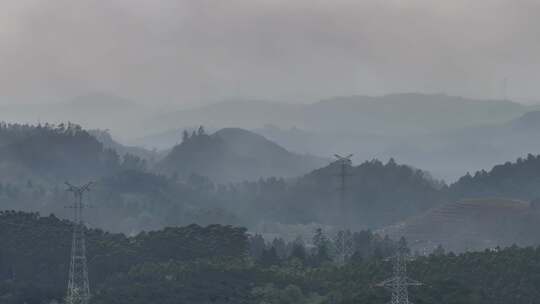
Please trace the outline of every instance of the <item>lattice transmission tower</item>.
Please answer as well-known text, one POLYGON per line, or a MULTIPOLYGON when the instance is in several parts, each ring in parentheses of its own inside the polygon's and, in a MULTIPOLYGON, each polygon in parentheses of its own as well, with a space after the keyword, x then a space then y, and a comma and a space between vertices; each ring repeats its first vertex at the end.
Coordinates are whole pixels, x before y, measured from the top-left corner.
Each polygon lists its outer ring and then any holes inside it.
POLYGON ((85 232, 85 225, 83 215, 83 210, 86 206, 83 202, 84 193, 88 192, 92 183, 89 183, 82 186, 74 186, 66 182, 68 187, 67 191, 72 192, 75 198, 73 205, 69 207, 74 209, 73 233, 68 286, 66 300, 66 304, 88 304, 90 297, 90 286, 88 276, 86 253, 85 232))
POLYGON ((407 275, 407 264, 410 259, 406 243, 404 238, 402 238, 399 243, 396 254, 391 258, 393 261, 393 277, 378 284, 375 286, 389 288, 392 293, 391 304, 410 304, 408 290, 408 286, 420 286, 423 284, 413 279, 410 279, 407 275))
POLYGON ((350 230, 348 218, 348 210, 346 203, 347 177, 352 175, 347 171, 352 165, 352 159, 353 154, 344 157, 337 154, 335 154, 336 159, 337 159, 335 163, 339 164, 340 170, 338 176, 340 180, 340 185, 338 189, 339 193, 339 214, 341 223, 340 230, 335 237, 336 249, 336 258, 338 264, 344 264, 347 260, 354 252, 354 247, 352 234, 350 230))

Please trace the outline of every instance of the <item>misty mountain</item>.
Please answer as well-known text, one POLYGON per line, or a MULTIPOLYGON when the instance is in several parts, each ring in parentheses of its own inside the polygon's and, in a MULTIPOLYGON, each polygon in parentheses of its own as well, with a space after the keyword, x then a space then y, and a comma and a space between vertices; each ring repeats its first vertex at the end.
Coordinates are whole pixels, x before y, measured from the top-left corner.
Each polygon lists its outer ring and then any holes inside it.
POLYGON ((237 127, 247 129, 251 129, 259 127, 265 123, 275 121, 276 123, 294 120, 296 115, 297 111, 304 106, 298 105, 268 101, 254 100, 229 100, 223 102, 186 110, 176 111, 157 116, 146 123, 149 125, 158 126, 163 130, 174 129, 187 129, 197 125, 203 125, 210 129, 219 129, 225 127, 237 127))
MULTIPOLYGON (((508 246, 515 244, 526 246, 538 244, 540 240, 536 232, 540 227, 540 155, 529 154, 526 158, 520 158, 513 162, 507 162, 495 166, 489 171, 484 170, 478 171, 472 175, 468 173, 451 185, 444 191, 449 203, 432 208, 428 211, 381 230, 379 232, 397 238, 404 236, 408 239, 414 241, 416 249, 432 249, 441 244, 447 249, 460 252, 466 250, 479 250, 500 246, 508 246)), ((528 127, 536 121, 529 121, 527 114, 526 121, 521 119, 505 126, 509 128, 524 125, 528 127)))
POLYGON ((75 184, 93 182, 91 193, 85 195, 85 201, 96 208, 87 212, 87 224, 128 233, 171 225, 198 223, 206 224, 219 223, 231 224, 240 222, 235 215, 219 206, 209 189, 201 190, 199 185, 193 183, 189 180, 183 183, 151 172, 152 162, 132 154, 133 150, 129 149, 127 154, 121 155, 114 149, 114 142, 107 147, 89 132, 76 125, 68 123, 57 125, 22 125, 0 124, 0 206, 8 211, 12 209, 43 212, 48 214, 52 212, 63 217, 71 217, 72 210, 64 208, 72 203, 73 198, 71 193, 65 191, 65 180, 75 184))
POLYGON ((540 153, 540 141, 538 135, 540 131, 540 111, 531 111, 510 120, 499 123, 492 123, 427 134, 408 136, 384 135, 377 135, 358 132, 354 134, 350 133, 336 134, 310 131, 296 128, 287 129, 271 125, 255 130, 260 134, 292 151, 315 153, 319 155, 331 155, 337 151, 342 151, 355 153, 355 160, 361 160, 375 158, 397 158, 405 163, 428 170, 438 178, 443 178, 450 182, 455 180, 465 173, 488 168, 511 159, 515 159, 528 153, 540 153))
POLYGON ((141 147, 133 146, 127 146, 120 143, 116 141, 108 131, 104 130, 100 130, 95 129, 87 131, 100 142, 102 143, 105 148, 114 150, 121 156, 128 154, 136 156, 142 159, 148 160, 152 162, 161 156, 161 154, 155 151, 151 151, 141 147))
POLYGON ((464 128, 452 131, 435 133, 425 136, 420 136, 403 140, 396 140, 394 144, 388 147, 386 153, 400 155, 404 162, 428 169, 437 176, 442 176, 452 180, 466 172, 472 172, 490 168, 497 164, 518 158, 529 153, 535 154, 540 153, 540 112, 532 111, 507 122, 464 128))
POLYGON ((150 147, 168 148, 177 143, 179 128, 202 124, 212 129, 218 129, 224 126, 235 126, 249 129, 295 153, 329 156, 335 153, 354 153, 356 162, 374 158, 383 159, 395 158, 413 166, 429 170, 434 176, 451 181, 460 177, 464 172, 478 170, 522 155, 538 149, 531 143, 509 145, 503 149, 493 146, 492 141, 504 142, 490 135, 484 138, 483 130, 504 125, 537 108, 509 101, 497 100, 477 100, 438 94, 410 94, 387 95, 378 97, 358 96, 334 98, 310 104, 289 104, 266 101, 230 101, 188 110, 168 113, 150 121, 150 124, 160 126, 167 131, 148 136, 134 143, 150 147))
POLYGON ((175 146, 169 154, 157 166, 158 170, 164 173, 178 175, 185 178, 193 174, 205 176, 216 182, 237 182, 247 180, 254 180, 267 177, 291 177, 300 175, 320 166, 327 161, 323 159, 307 155, 294 154, 276 144, 257 134, 237 128, 227 128, 218 131, 211 135, 206 134, 202 129, 190 136, 186 134, 181 144, 175 146))
MULTIPOLYGON (((130 145, 136 146, 143 147, 147 149, 155 149, 163 153, 168 153, 175 146, 181 143, 184 130, 191 134, 193 131, 197 131, 198 127, 192 127, 194 126, 180 129, 171 129, 164 131, 145 135, 128 141, 130 145)), ((206 132, 214 132, 218 130, 206 129, 206 132)))
POLYGON ((400 141, 403 137, 395 135, 378 135, 361 132, 340 133, 320 131, 312 131, 295 127, 289 128, 283 128, 270 124, 264 126, 253 131, 260 134, 292 151, 300 153, 308 153, 312 154, 330 156, 336 153, 354 153, 354 161, 360 161, 377 158, 386 159, 394 157, 399 158, 399 154, 387 153, 388 147, 393 145, 400 141))
POLYGON ((4 120, 12 122, 23 122, 35 124, 42 122, 57 123, 69 121, 82 126, 87 129, 105 129, 112 130, 114 134, 125 138, 134 134, 145 131, 148 126, 142 126, 140 122, 160 113, 163 109, 137 103, 128 99, 114 95, 107 94, 106 93, 91 93, 74 98, 70 100, 53 103, 43 104, 13 104, 0 107, 4 120))
MULTIPOLYGON (((125 156, 116 151, 121 149, 106 133, 95 136, 75 124, 54 126, 5 125, 0 133, 0 165, 2 169, 0 184, 0 204, 5 208, 37 211, 67 216, 69 211, 64 208, 71 198, 61 185, 67 180, 78 184, 92 180, 96 183, 87 199, 97 209, 88 212, 88 221, 92 225, 129 233, 171 225, 195 223, 205 224, 218 223, 228 224, 239 223, 252 227, 264 222, 295 224, 321 223, 337 226, 342 224, 338 202, 339 166, 324 159, 292 153, 261 136, 243 129, 224 129, 209 135, 202 128, 193 134, 184 133, 182 143, 173 148, 169 154, 155 165, 135 156, 125 156)), ((381 227, 420 213, 442 202, 445 186, 422 171, 390 161, 385 164, 378 161, 371 161, 347 169, 347 217, 354 227, 381 227)))
POLYGON ((532 111, 527 113, 526 113, 517 119, 516 119, 510 123, 510 127, 514 128, 515 130, 524 132, 529 133, 534 132, 540 130, 540 111, 532 111))
POLYGON ((161 132, 150 134, 144 136, 129 140, 130 144, 142 147, 149 149, 157 149, 162 151, 169 150, 173 147, 177 145, 181 142, 182 134, 184 130, 190 130, 191 128, 186 129, 172 129, 161 132))
MULTIPOLYGON (((400 218, 405 218, 431 208, 444 201, 443 193, 446 186, 442 183, 434 179, 426 172, 406 165, 396 163, 392 158, 386 163, 376 160, 368 161, 356 166, 352 166, 346 170, 345 208, 346 216, 340 216, 339 195, 340 184, 339 177, 341 170, 339 163, 335 163, 315 171, 301 178, 291 190, 297 192, 290 202, 292 206, 299 207, 295 202, 309 204, 305 206, 308 210, 316 210, 317 214, 335 215, 337 219, 347 220, 352 227, 377 227, 385 223, 391 223, 400 218), (302 200, 297 198, 304 196, 302 200)), ((341 224, 338 220, 337 225, 341 224)))
POLYGON ((383 163, 377 160, 365 162, 357 166, 346 166, 345 215, 343 214, 340 199, 340 181, 341 165, 335 162, 291 181, 269 179, 238 185, 220 197, 237 205, 244 214, 248 214, 256 225, 256 218, 288 224, 298 224, 321 223, 338 227, 348 225, 356 230, 382 227, 421 213, 433 207, 445 202, 445 185, 433 179, 425 172, 406 165, 398 164, 393 160, 383 163))
MULTIPOLYGON (((404 94, 393 94, 377 97, 356 96, 336 98, 322 101, 312 105, 308 109, 308 115, 321 121, 317 121, 318 129, 341 131, 361 130, 366 133, 399 135, 432 133, 437 131, 448 130, 487 123, 505 121, 522 113, 526 107, 510 101, 494 100, 477 100, 439 94, 423 94, 408 93, 404 94)), ((314 125, 308 129, 316 129, 314 125)))
POLYGON ((478 171, 472 175, 468 173, 462 177, 455 183, 450 186, 450 190, 453 196, 458 197, 478 198, 483 197, 508 197, 520 199, 528 201, 540 198, 540 155, 534 155, 530 154, 523 158, 519 158, 514 162, 508 162, 495 166, 489 171, 484 170, 478 171))
POLYGON ((202 124, 211 128, 218 128, 224 126, 234 126, 251 129, 259 128, 267 124, 273 124, 283 128, 296 127, 310 131, 327 132, 342 132, 349 134, 404 135, 423 134, 491 123, 504 122, 519 116, 529 110, 526 106, 509 101, 495 100, 476 100, 439 94, 420 94, 411 93, 386 95, 378 97, 364 96, 339 97, 325 100, 311 104, 290 104, 265 101, 232 101, 215 104, 194 109, 169 113, 152 120, 152 123, 167 129, 202 124))
POLYGON ((181 144, 175 146, 167 156, 155 165, 146 166, 144 161, 136 157, 125 157, 108 148, 88 132, 73 124, 58 126, 4 125, 0 134, 0 164, 3 169, 0 184, 0 204, 6 207, 67 215, 64 207, 71 198, 57 186, 68 179, 82 182, 92 179, 98 183, 88 198, 93 205, 103 207, 104 211, 90 212, 89 221, 112 230, 131 233, 150 228, 157 229, 165 225, 197 223, 237 223, 251 227, 264 223, 281 223, 285 225, 308 225, 314 223, 337 227, 346 223, 355 229, 384 227, 422 214, 445 203, 459 201, 466 198, 507 197, 529 201, 540 196, 539 156, 529 156, 516 162, 495 166, 490 172, 480 171, 473 175, 467 174, 449 187, 433 178, 428 173, 408 165, 398 164, 392 159, 385 163, 375 160, 346 167, 345 219, 342 215, 339 197, 341 166, 323 159, 292 153, 261 136, 242 129, 223 129, 209 135, 202 128, 194 133, 184 132, 181 144))
POLYGON ((21 182, 35 178, 52 182, 60 180, 73 179, 77 180, 96 177, 106 174, 120 165, 117 154, 111 150, 105 149, 99 141, 79 126, 74 124, 46 125, 39 125, 35 126, 27 125, 0 124, 0 175, 3 181, 12 182, 21 182))

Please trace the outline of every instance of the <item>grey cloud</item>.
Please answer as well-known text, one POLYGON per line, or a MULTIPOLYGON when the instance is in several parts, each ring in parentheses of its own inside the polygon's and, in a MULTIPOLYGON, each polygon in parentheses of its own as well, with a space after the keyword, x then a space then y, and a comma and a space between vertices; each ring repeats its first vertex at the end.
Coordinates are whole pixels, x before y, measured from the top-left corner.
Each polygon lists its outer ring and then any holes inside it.
POLYGON ((104 91, 146 102, 188 104, 237 96, 302 101, 337 95, 364 94, 378 94, 402 91, 440 92, 479 97, 500 97, 502 78, 509 77, 509 92, 514 97, 540 97, 536 81, 540 75, 538 54, 540 50, 540 3, 532 0, 433 1, 421 0, 366 0, 360 1, 272 0, 168 0, 156 1, 134 0, 52 0, 5 0, 0 5, 2 19, 0 34, 0 90, 4 103, 13 100, 51 100, 70 97, 93 91, 104 91))

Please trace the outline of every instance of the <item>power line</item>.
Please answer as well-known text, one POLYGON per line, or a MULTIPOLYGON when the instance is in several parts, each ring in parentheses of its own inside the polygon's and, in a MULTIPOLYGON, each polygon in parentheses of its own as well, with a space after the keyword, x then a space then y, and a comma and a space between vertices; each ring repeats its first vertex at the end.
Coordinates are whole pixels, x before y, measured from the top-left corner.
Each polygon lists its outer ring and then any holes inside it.
POLYGON ((402 238, 399 243, 396 254, 391 258, 393 261, 393 277, 376 285, 378 287, 384 287, 390 289, 392 293, 391 304, 410 304, 408 294, 408 286, 420 286, 424 284, 412 279, 407 276, 407 263, 410 259, 404 237, 402 238))
POLYGON ((340 179, 340 185, 338 189, 339 193, 339 204, 342 227, 347 230, 349 225, 347 218, 346 197, 346 188, 347 190, 346 178, 352 175, 347 172, 347 170, 352 164, 352 159, 353 154, 349 154, 349 155, 345 157, 335 154, 334 156, 338 159, 334 162, 340 165, 340 173, 337 175, 340 179))
POLYGON ((81 186, 75 186, 67 182, 65 183, 68 187, 67 191, 72 192, 75 198, 74 204, 68 208, 73 208, 74 212, 73 233, 70 263, 70 267, 66 304, 88 304, 90 297, 90 286, 88 276, 85 236, 85 227, 83 215, 83 209, 87 207, 83 203, 83 199, 84 193, 88 192, 92 183, 88 183, 81 186))
POLYGON ((339 214, 341 225, 341 231, 338 232, 335 238, 336 248, 336 256, 338 264, 345 264, 346 260, 353 254, 354 247, 352 234, 349 229, 348 212, 346 204, 347 177, 352 175, 346 171, 352 164, 352 159, 353 154, 344 157, 337 154, 333 155, 338 159, 334 162, 340 166, 340 172, 337 176, 339 177, 340 185, 338 188, 339 194, 339 214))

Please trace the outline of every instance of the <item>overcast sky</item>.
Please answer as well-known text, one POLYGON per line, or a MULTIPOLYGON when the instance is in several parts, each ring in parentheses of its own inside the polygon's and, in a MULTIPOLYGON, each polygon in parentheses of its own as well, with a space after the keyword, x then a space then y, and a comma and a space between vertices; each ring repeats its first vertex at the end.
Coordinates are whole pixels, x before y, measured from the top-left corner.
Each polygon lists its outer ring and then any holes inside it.
POLYGON ((508 96, 515 98, 540 99, 540 0, 204 0, 1 0, 0 5, 0 103, 57 101, 96 91, 124 96, 140 102, 190 104, 239 97, 305 102, 336 95, 366 94, 373 95, 403 91, 436 92, 477 97, 502 98, 503 78, 508 77, 508 96))

